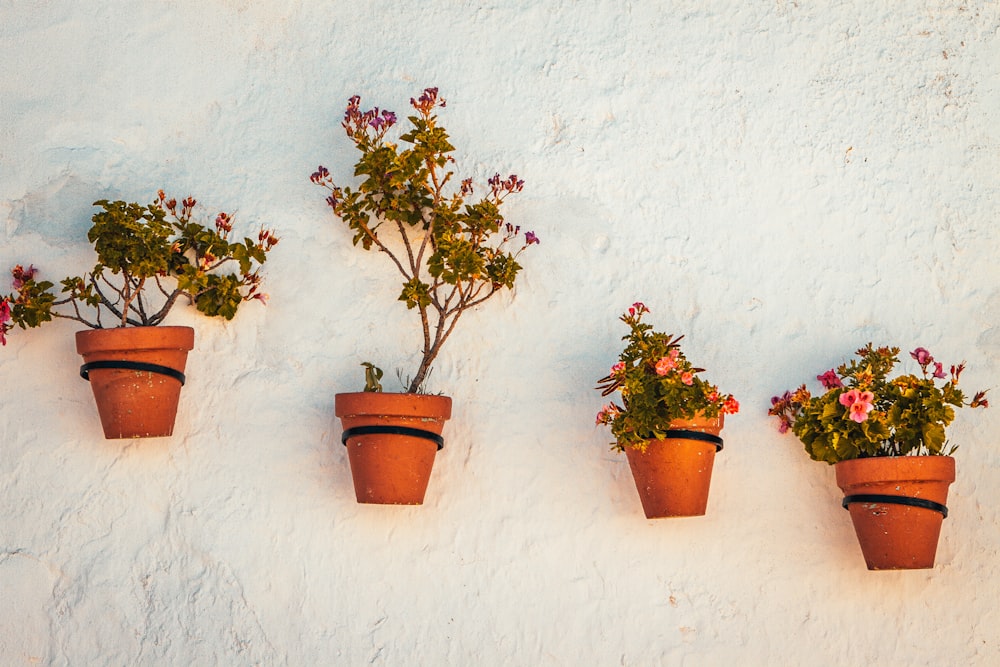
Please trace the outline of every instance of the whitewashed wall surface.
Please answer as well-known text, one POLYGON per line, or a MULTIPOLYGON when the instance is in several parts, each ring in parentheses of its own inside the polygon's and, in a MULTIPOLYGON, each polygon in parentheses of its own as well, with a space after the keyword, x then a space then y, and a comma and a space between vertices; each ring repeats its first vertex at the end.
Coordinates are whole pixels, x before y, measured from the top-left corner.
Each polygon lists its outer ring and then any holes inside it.
POLYGON ((934 570, 868 572, 828 465, 810 461, 795 437, 780 435, 766 413, 771 397, 845 361, 865 342, 927 349, 946 363, 967 362, 966 389, 1000 387, 1000 11, 996 2, 519 0, 491 1, 0 0, 0 268, 32 263, 50 280, 84 272, 94 257, 85 237, 97 198, 151 202, 157 189, 198 198, 204 215, 231 210, 246 229, 273 226, 282 240, 263 270, 270 302, 247 304, 230 323, 178 308, 167 323, 194 325, 197 337, 172 438, 105 441, 73 344, 73 322, 10 333, 0 359, 0 665, 1000 665, 1000 410, 961 410, 949 434, 959 464, 934 570), (320 163, 348 183, 356 153, 339 124, 348 97, 400 113, 427 86, 439 87, 460 173, 483 187, 493 172, 518 174, 527 185, 506 207, 507 220, 538 233, 515 291, 468 314, 436 364, 429 388, 456 401, 423 507, 357 505, 333 404, 335 392, 360 390, 365 359, 382 364, 391 388, 418 356, 418 320, 397 300, 399 284, 385 257, 359 252, 308 176, 320 163), (652 521, 644 519, 625 458, 608 450, 610 433, 593 425, 602 400, 594 387, 621 350, 621 311, 641 299, 657 329, 685 334, 686 354, 743 406, 727 423, 706 517, 652 521))

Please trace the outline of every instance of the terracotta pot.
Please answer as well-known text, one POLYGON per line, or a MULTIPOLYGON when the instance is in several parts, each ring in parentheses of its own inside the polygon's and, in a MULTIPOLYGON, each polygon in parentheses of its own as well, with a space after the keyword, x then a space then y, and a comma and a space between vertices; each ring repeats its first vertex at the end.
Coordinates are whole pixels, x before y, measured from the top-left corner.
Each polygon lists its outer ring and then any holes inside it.
POLYGON ((423 503, 436 452, 444 444, 441 435, 445 422, 451 415, 452 400, 448 397, 412 394, 397 394, 374 392, 336 394, 335 413, 341 420, 344 430, 342 441, 346 447, 358 503, 418 505, 423 503))
POLYGON ((849 510, 868 570, 899 569, 923 569, 933 567, 942 522, 947 513, 946 503, 949 485, 955 480, 955 461, 950 456, 905 456, 854 459, 835 464, 837 484, 845 493, 844 506, 849 510))
POLYGON ((80 375, 90 380, 106 439, 130 438, 163 437, 172 434, 188 351, 193 349, 194 333, 191 327, 159 326, 85 330, 76 333, 77 350, 84 360, 80 375))
POLYGON ((648 519, 705 515, 715 454, 722 446, 722 440, 718 437, 725 421, 721 415, 715 419, 698 418, 671 422, 667 438, 663 440, 649 439, 645 452, 626 446, 625 450, 645 515, 648 519), (699 433, 707 435, 707 439, 695 439, 699 433))

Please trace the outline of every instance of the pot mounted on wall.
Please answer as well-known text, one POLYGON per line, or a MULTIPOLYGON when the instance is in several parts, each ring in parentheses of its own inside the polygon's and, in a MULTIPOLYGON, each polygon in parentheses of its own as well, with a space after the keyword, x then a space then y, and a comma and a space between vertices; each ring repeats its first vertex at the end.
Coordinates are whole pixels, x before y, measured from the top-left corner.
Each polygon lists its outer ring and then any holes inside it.
POLYGON ((837 484, 845 494, 843 505, 850 513, 868 570, 905 569, 924 569, 933 567, 942 523, 947 514, 946 504, 949 485, 955 480, 955 460, 949 456, 903 456, 852 459, 835 464, 837 484))
POLYGON ((97 405, 106 439, 159 437, 170 436, 173 430, 188 352, 193 349, 194 333, 191 327, 161 326, 82 330, 76 334, 77 351, 85 360, 79 372, 84 379, 89 380, 97 405))
POLYGON ((358 503, 375 504, 422 505, 437 451, 443 447, 442 431, 446 420, 451 416, 452 401, 450 397, 415 394, 399 394, 375 392, 339 393, 335 398, 335 412, 343 424, 342 442, 346 447, 358 503))
POLYGON ((705 515, 715 454, 723 448, 723 441, 719 434, 723 426, 723 415, 716 418, 700 418, 672 421, 664 440, 650 439, 644 451, 628 446, 625 450, 645 515, 648 519, 674 517, 699 516, 705 515))

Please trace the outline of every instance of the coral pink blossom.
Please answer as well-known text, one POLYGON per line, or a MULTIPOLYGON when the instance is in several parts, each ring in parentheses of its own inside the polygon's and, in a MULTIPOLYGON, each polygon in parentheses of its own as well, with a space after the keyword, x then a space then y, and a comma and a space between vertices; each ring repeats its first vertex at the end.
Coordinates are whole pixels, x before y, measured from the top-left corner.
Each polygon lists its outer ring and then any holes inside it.
POLYGON ((726 414, 736 414, 739 410, 739 403, 733 396, 729 396, 725 401, 722 408, 722 412, 726 414))
POLYGON ((689 386, 693 384, 693 373, 689 372, 684 372, 681 376, 682 383, 689 386))
POLYGON ((660 359, 655 366, 655 372, 661 376, 667 375, 668 373, 676 368, 676 361, 668 356, 660 359))
POLYGON ((618 374, 624 370, 625 366, 623 362, 616 362, 611 368, 611 375, 618 374))
POLYGON ((865 422, 869 413, 875 408, 872 404, 874 397, 873 393, 869 391, 859 391, 856 389, 852 389, 840 395, 839 402, 844 406, 849 408, 849 418, 858 423, 865 422))

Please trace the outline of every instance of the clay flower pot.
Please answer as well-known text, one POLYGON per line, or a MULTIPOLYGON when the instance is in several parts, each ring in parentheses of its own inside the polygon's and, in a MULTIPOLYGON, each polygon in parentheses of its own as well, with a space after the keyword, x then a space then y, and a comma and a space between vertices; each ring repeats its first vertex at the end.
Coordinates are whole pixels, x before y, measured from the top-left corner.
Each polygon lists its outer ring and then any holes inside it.
POLYGON ((151 326, 85 330, 76 333, 77 352, 84 358, 80 376, 90 381, 106 438, 110 439, 129 438, 164 437, 172 434, 188 351, 193 349, 194 333, 191 327, 151 326))
POLYGON ((650 519, 671 517, 700 516, 705 515, 715 454, 722 449, 722 440, 719 436, 725 418, 721 415, 715 419, 700 418, 672 421, 665 440, 649 439, 645 452, 627 446, 625 450, 645 515, 650 519))
POLYGON ((843 506, 849 510, 868 570, 901 569, 924 569, 933 567, 942 522, 947 514, 946 504, 949 485, 955 480, 955 461, 950 456, 904 456, 854 459, 835 464, 836 480, 845 495, 843 506))
POLYGON ((335 413, 341 420, 344 430, 342 441, 346 447, 358 503, 408 505, 422 505, 437 450, 443 446, 441 435, 445 421, 450 418, 452 401, 449 397, 412 394, 397 394, 376 392, 338 393, 335 398, 335 413))

